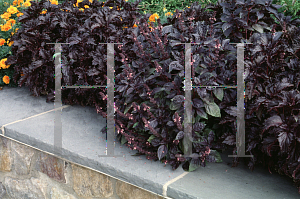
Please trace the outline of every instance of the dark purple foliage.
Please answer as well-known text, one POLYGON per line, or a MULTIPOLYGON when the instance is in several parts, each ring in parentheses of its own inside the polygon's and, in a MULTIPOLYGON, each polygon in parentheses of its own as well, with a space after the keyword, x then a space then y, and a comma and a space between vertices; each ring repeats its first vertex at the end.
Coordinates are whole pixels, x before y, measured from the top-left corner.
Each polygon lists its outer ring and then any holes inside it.
MULTIPOLYGON (((237 90, 230 88, 210 88, 200 87, 192 89, 192 104, 193 128, 191 137, 192 141, 192 157, 176 157, 184 152, 184 92, 183 88, 185 57, 185 45, 173 43, 201 43, 191 45, 192 77, 193 86, 203 86, 236 85, 237 73, 236 45, 230 43, 250 42, 254 44, 245 46, 245 71, 246 95, 245 102, 246 154, 252 154, 255 158, 247 159, 249 168, 254 170, 254 165, 261 163, 278 172, 292 177, 300 191, 300 61, 300 20, 285 16, 277 11, 280 6, 271 4, 271 0, 222 0, 215 5, 210 5, 204 8, 196 2, 184 11, 178 11, 163 25, 158 18, 158 27, 151 31, 147 22, 150 14, 141 15, 136 11, 140 0, 132 4, 121 0, 110 0, 104 3, 84 1, 79 3, 79 7, 90 6, 84 13, 73 7, 75 0, 66 2, 61 5, 54 5, 43 0, 37 3, 33 3, 18 20, 22 23, 22 28, 11 38, 14 42, 12 49, 13 55, 8 58, 6 64, 13 64, 15 71, 14 80, 20 86, 25 83, 36 96, 47 95, 47 101, 54 101, 54 45, 44 44, 59 42, 72 44, 62 46, 63 79, 61 85, 106 85, 107 46, 97 43, 123 43, 123 46, 115 47, 115 96, 117 137, 122 143, 141 154, 145 154, 147 158, 168 163, 176 170, 182 162, 182 168, 187 171, 192 171, 208 162, 221 162, 219 151, 228 147, 232 148, 235 155, 236 145, 237 90), (43 8, 47 9, 47 15, 39 15, 43 8), (65 13, 59 9, 71 10, 65 13), (138 28, 130 28, 136 23, 138 28), (270 16, 276 16, 277 22, 270 16), (123 8, 117 11, 116 6, 123 8), (20 77, 22 71, 24 76, 20 77)), ((65 104, 93 105, 102 116, 106 118, 106 88, 97 88, 97 92, 93 89, 62 89, 62 99, 65 104)), ((240 158, 233 158, 233 166, 237 166, 240 158)), ((101 132, 106 133, 106 127, 101 132)))

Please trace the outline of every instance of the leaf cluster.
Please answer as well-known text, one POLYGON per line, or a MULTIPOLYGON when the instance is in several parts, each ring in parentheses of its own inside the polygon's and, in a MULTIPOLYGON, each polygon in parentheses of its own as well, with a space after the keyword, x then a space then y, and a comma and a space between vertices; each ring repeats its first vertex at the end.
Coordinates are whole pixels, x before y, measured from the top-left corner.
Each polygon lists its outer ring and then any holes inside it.
MULTIPOLYGON (((65 2, 61 5, 52 5, 44 0, 32 4, 19 19, 23 27, 13 37, 13 54, 5 64, 15 64, 15 80, 20 87, 24 82, 36 96, 47 93, 47 101, 54 101, 54 47, 45 43, 71 43, 62 49, 63 73, 62 85, 106 85, 107 48, 97 43, 124 43, 115 48, 115 103, 116 111, 115 120, 120 142, 144 155, 149 159, 159 160, 170 164, 174 170, 182 163, 183 170, 192 171, 208 162, 222 162, 218 151, 236 144, 236 120, 238 116, 236 111, 237 93, 236 89, 215 87, 213 86, 237 85, 237 51, 235 45, 230 43, 249 42, 253 45, 245 45, 246 115, 246 153, 255 155, 248 164, 252 170, 256 164, 264 161, 280 172, 292 177, 299 189, 300 168, 299 148, 300 136, 299 122, 300 96, 299 92, 300 20, 277 12, 280 7, 268 1, 256 0, 221 0, 215 5, 211 4, 203 8, 197 1, 185 10, 179 10, 163 24, 158 18, 158 26, 151 30, 147 21, 151 14, 139 14, 137 7, 141 0, 133 4, 122 1, 90 2, 86 0, 78 4, 81 9, 86 5, 91 7, 82 12, 72 6, 76 1, 65 2), (192 92, 192 130, 190 134, 184 134, 185 127, 184 116, 185 91, 183 90, 186 61, 191 61, 192 92), (187 147, 184 136, 192 142, 192 156, 185 158, 176 156, 185 154, 187 147), (185 45, 177 43, 191 43, 191 57, 185 56, 185 45), (46 15, 39 15, 43 8, 48 9, 46 15), (137 28, 132 27, 136 22, 137 28), (21 71, 25 75, 20 77, 21 71), (66 12, 59 9, 71 11, 66 12)), ((100 90, 86 89, 62 90, 62 101, 67 104, 93 105, 106 118, 105 88, 100 90)), ((234 165, 238 165, 238 158, 233 158, 234 165)), ((106 126, 101 132, 106 133, 106 126)))

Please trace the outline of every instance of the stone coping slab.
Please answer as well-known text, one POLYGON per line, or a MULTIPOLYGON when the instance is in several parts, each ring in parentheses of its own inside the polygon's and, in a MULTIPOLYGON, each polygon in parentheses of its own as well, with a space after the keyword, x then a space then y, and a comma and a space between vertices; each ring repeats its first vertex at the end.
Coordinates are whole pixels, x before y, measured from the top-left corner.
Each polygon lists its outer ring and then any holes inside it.
POLYGON ((94 107, 89 106, 83 107, 79 105, 73 105, 73 106, 62 104, 62 145, 63 149, 61 154, 57 154, 54 150, 54 102, 46 103, 46 96, 35 97, 30 93, 29 88, 25 87, 12 88, 6 86, 0 92, 0 127, 5 136, 39 149, 47 153, 53 154, 72 162, 83 165, 104 174, 124 181, 160 195, 176 199, 225 198, 223 199, 240 198, 248 199, 255 198, 282 198, 291 199, 300 198, 296 188, 293 184, 292 180, 286 176, 282 176, 276 173, 270 174, 267 169, 257 166, 252 173, 242 161, 238 167, 231 168, 230 164, 232 159, 228 157, 230 151, 221 154, 223 161, 222 163, 208 163, 205 168, 199 168, 195 171, 189 173, 184 171, 180 165, 178 169, 173 171, 170 165, 165 166, 159 161, 154 162, 146 159, 145 155, 139 156, 132 156, 138 151, 133 151, 126 147, 121 145, 117 140, 115 143, 115 155, 123 155, 123 157, 98 157, 106 154, 106 144, 105 135, 100 132, 102 128, 106 125, 106 119, 97 113, 94 107))

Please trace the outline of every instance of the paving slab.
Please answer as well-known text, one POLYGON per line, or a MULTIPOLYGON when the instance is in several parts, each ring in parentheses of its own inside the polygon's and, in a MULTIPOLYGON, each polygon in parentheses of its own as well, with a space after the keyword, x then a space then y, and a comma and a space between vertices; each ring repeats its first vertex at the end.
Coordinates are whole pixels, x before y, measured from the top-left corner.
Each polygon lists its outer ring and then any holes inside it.
MULTIPOLYGON (((229 198, 250 198, 282 198, 291 199, 300 198, 297 188, 293 186, 292 180, 286 176, 282 176, 276 173, 270 174, 267 169, 257 166, 252 173, 242 162, 238 167, 232 168, 230 165, 232 158, 228 158, 229 152, 221 153, 223 163, 207 163, 206 168, 199 168, 195 171, 189 173, 184 171, 180 165, 178 169, 173 171, 170 165, 165 166, 159 161, 151 161, 146 159, 145 155, 139 156, 131 156, 138 151, 133 151, 116 141, 115 144, 115 155, 122 155, 125 157, 98 157, 106 154, 106 144, 105 135, 100 132, 103 127, 106 126, 106 119, 96 112, 94 107, 89 106, 83 107, 79 105, 66 106, 62 103, 62 145, 63 149, 61 153, 57 155, 69 161, 83 165, 130 183, 158 194, 167 196, 174 199, 229 198)), ((46 103, 46 96, 35 97, 30 93, 29 88, 24 86, 16 88, 5 87, 0 92, 0 127, 3 127, 6 136, 32 146, 49 153, 56 154, 54 150, 54 102, 46 103)))

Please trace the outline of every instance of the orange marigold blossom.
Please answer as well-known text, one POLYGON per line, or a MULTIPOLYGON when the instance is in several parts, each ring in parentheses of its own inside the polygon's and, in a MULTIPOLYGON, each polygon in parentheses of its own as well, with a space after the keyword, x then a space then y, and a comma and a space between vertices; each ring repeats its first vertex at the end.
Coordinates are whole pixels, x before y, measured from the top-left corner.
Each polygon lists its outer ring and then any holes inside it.
POLYGON ((8 76, 6 74, 3 78, 3 82, 6 84, 9 84, 10 80, 8 76))
POLYGON ((50 0, 51 4, 53 4, 58 5, 58 1, 56 0, 50 0))
POLYGON ((18 13, 17 16, 18 17, 22 16, 24 14, 22 13, 18 13))
POLYGON ((20 4, 23 3, 23 0, 18 0, 17 2, 19 6, 17 7, 20 7, 20 4))
POLYGON ((15 41, 12 41, 8 43, 9 48, 14 42, 15 41))
POLYGON ((7 23, 10 23, 12 26, 16 23, 14 19, 10 19, 7 23))
POLYGON ((149 17, 149 21, 151 22, 155 22, 156 18, 158 19, 159 17, 157 13, 154 14, 149 17))
POLYGON ((0 16, 2 17, 0 18, 6 19, 4 20, 8 20, 11 16, 11 13, 6 12, 0 16))
POLYGON ((28 1, 27 0, 24 4, 23 2, 23 6, 28 7, 32 6, 30 5, 32 4, 28 1))
POLYGON ((5 39, 0 39, 0 46, 4 45, 5 43, 5 39))
POLYGON ((10 24, 6 24, 2 26, 1 24, 1 31, 7 31, 11 29, 11 28, 10 24))
POLYGON ((5 58, 1 60, 0 63, 0 67, 3 67, 1 68, 6 69, 10 67, 10 65, 6 65, 5 63, 7 60, 7 58, 5 58))
POLYGON ((173 15, 173 13, 169 12, 168 12, 164 15, 167 16, 173 15))
POLYGON ((8 12, 12 14, 13 14, 17 13, 18 9, 16 7, 10 6, 11 7, 7 8, 7 12, 8 12))

